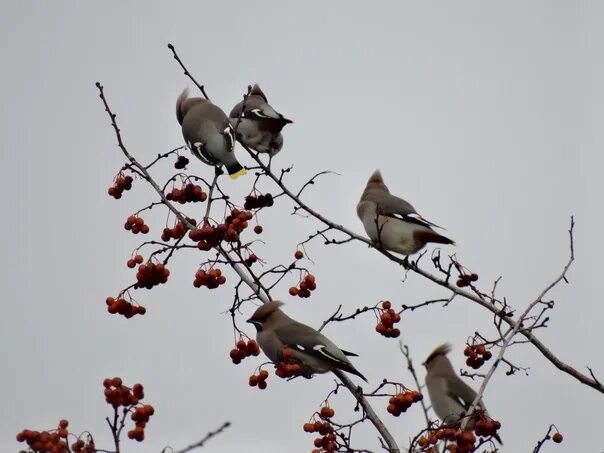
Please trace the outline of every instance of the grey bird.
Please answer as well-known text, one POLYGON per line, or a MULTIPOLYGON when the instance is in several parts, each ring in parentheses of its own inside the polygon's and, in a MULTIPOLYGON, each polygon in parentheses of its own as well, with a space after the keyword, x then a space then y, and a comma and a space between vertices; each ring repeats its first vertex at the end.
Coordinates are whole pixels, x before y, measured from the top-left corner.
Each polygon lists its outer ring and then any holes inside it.
POLYGON ((237 138, 248 147, 260 153, 267 153, 272 157, 278 153, 282 149, 283 143, 283 138, 281 131, 285 125, 293 122, 279 113, 269 104, 266 96, 256 83, 251 90, 247 99, 238 103, 232 110, 229 117, 232 126, 236 128, 237 138))
POLYGON ((225 113, 218 107, 208 100, 198 97, 188 98, 188 89, 185 88, 178 98, 176 104, 176 116, 179 123, 182 127, 182 133, 186 143, 192 154, 208 165, 219 167, 224 166, 231 178, 235 179, 240 176, 246 174, 246 170, 239 163, 234 153, 235 138, 233 129, 225 113))
MULTIPOLYGON (((478 394, 458 376, 447 356, 451 349, 451 344, 442 344, 431 353, 423 364, 427 370, 427 374, 425 380, 432 407, 437 416, 447 425, 454 425, 460 422, 478 394)), ((486 408, 482 400, 478 400, 477 409, 487 412, 486 408)), ((467 425, 470 429, 474 427, 474 420, 469 420, 467 425)), ((495 433, 494 437, 502 444, 501 438, 495 433)))
POLYGON ((432 227, 439 227, 423 218, 410 203, 391 194, 382 177, 380 171, 376 170, 369 179, 365 189, 357 205, 357 214, 362 223, 367 234, 373 242, 384 249, 406 255, 410 255, 419 251, 428 243, 455 244, 452 240, 436 232, 432 227))
POLYGON ((326 337, 318 331, 287 316, 280 308, 284 303, 277 301, 269 301, 258 308, 247 322, 252 323, 257 329, 256 341, 265 354, 273 363, 277 364, 283 361, 282 354, 285 347, 289 348, 292 352, 292 360, 301 366, 301 374, 308 377, 316 373, 324 373, 339 369, 358 376, 367 382, 366 378, 354 367, 347 357, 357 355, 341 349, 326 337))

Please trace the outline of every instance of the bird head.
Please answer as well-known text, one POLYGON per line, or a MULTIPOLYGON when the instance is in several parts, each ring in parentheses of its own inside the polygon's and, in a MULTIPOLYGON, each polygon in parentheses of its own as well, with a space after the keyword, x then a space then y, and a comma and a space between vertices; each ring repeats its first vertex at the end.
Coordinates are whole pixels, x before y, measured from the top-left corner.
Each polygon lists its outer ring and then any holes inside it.
POLYGON ((262 331, 264 323, 276 313, 281 312, 279 308, 284 303, 279 301, 270 301, 257 308, 252 316, 246 322, 253 324, 256 328, 258 332, 262 331))
POLYGON ((443 359, 447 361, 446 356, 451 350, 451 346, 448 342, 439 346, 433 351, 429 355, 423 364, 426 368, 429 373, 432 370, 441 363, 443 359))

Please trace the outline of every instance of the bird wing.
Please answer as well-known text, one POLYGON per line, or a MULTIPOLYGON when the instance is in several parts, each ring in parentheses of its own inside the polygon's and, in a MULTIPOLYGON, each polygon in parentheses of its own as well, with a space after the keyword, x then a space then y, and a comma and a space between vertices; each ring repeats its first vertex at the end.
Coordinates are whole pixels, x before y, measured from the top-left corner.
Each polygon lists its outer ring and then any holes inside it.
POLYGON ((303 324, 297 323, 294 325, 289 325, 275 329, 275 334, 284 344, 293 349, 333 363, 340 367, 350 367, 351 365, 346 356, 336 345, 319 332, 312 328, 303 324))
MULTIPOLYGON (((454 379, 446 378, 446 391, 448 396, 457 402, 463 407, 465 411, 469 410, 472 403, 477 394, 475 391, 462 380, 455 376, 454 379)), ((482 410, 486 410, 480 400, 477 407, 482 410)))
POLYGON ((438 225, 431 222, 421 216, 410 203, 400 198, 390 194, 384 194, 379 200, 375 200, 378 206, 377 211, 380 214, 410 223, 424 226, 429 228, 432 227, 443 228, 438 225))

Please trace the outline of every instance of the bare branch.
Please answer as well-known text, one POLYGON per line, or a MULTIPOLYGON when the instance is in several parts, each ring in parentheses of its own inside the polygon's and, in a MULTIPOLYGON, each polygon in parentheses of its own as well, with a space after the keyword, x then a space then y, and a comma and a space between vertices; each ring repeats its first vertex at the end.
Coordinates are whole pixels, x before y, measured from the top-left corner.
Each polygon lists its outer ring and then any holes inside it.
MULTIPOLYGON (((196 443, 188 446, 183 449, 173 452, 176 453, 186 453, 195 449, 203 447, 205 443, 217 435, 221 433, 226 429, 231 426, 231 422, 225 422, 223 425, 214 431, 210 431, 205 437, 196 443)), ((167 453, 167 448, 162 449, 162 453, 167 453)))

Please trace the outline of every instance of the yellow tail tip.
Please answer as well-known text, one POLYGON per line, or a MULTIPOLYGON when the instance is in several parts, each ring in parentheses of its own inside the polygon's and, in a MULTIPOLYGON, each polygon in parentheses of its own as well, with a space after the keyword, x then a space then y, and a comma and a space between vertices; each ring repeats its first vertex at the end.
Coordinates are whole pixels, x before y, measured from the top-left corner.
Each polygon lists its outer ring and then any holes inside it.
POLYGON ((233 174, 230 174, 229 177, 234 180, 243 175, 247 174, 247 170, 243 168, 237 172, 233 174))

